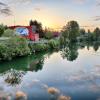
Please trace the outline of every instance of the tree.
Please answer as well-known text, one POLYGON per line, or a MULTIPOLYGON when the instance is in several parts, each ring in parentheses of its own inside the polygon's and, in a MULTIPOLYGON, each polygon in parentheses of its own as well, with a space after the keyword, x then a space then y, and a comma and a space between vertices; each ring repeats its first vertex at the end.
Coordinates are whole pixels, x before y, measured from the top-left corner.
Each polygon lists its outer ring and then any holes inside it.
POLYGON ((80 30, 80 35, 85 35, 85 33, 86 33, 84 28, 83 28, 81 29, 80 30))
POLYGON ((66 26, 64 28, 62 35, 66 37, 64 38, 68 38, 72 43, 72 41, 76 41, 77 37, 79 34, 79 23, 78 25, 77 21, 72 21, 68 22, 66 26))
POLYGON ((93 42, 93 35, 91 31, 89 30, 91 29, 88 29, 87 36, 86 40, 91 42, 92 40, 93 42))
POLYGON ((7 26, 6 26, 2 24, 0 26, 0 38, 4 32, 7 28, 7 26))
POLYGON ((97 27, 94 31, 94 39, 97 40, 100 38, 100 29, 97 27))
POLYGON ((38 33, 40 37, 40 38, 44 37, 44 32, 43 31, 42 24, 36 20, 32 21, 34 20, 30 20, 30 24, 29 22, 30 26, 35 26, 36 28, 36 33, 38 33))

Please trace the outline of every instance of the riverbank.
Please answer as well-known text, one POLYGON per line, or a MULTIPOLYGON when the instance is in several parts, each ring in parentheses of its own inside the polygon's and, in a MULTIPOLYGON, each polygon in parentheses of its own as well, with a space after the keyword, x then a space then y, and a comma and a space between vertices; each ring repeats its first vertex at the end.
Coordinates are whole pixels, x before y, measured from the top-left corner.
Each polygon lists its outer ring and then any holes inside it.
POLYGON ((40 41, 36 43, 29 42, 27 39, 16 36, 17 37, 13 37, 9 39, 4 40, 0 42, 0 61, 7 60, 11 60, 16 57, 26 56, 31 54, 35 52, 47 51, 51 49, 59 49, 60 45, 60 43, 58 39, 56 39, 46 40, 49 42, 43 43, 40 41))

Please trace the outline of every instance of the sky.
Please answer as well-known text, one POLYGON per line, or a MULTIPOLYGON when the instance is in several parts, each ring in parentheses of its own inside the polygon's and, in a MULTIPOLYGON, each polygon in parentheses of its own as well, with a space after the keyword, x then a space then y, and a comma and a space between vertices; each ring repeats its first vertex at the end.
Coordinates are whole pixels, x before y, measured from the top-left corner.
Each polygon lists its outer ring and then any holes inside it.
POLYGON ((1 23, 5 24, 9 26, 14 25, 29 25, 29 21, 32 19, 33 20, 37 20, 43 24, 43 27, 49 27, 55 29, 59 29, 66 25, 68 21, 74 20, 78 22, 80 26, 81 27, 87 29, 93 30, 95 27, 99 27, 100 25, 100 0, 0 0, 0 23, 1 23))

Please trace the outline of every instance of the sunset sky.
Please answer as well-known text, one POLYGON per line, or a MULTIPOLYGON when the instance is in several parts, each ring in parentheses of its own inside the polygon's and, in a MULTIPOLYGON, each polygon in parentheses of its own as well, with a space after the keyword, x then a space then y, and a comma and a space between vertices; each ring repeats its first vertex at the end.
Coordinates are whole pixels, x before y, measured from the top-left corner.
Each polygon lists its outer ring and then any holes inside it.
POLYGON ((35 19, 39 21, 43 24, 44 28, 45 26, 47 27, 54 28, 54 29, 63 27, 67 22, 71 20, 77 20, 81 27, 85 27, 87 30, 88 28, 92 30, 94 28, 98 26, 99 28, 100 24, 100 0, 0 0, 0 23, 1 23, 9 25, 14 25, 14 22, 17 25, 27 25, 29 24, 29 20, 33 19, 33 20, 35 19))

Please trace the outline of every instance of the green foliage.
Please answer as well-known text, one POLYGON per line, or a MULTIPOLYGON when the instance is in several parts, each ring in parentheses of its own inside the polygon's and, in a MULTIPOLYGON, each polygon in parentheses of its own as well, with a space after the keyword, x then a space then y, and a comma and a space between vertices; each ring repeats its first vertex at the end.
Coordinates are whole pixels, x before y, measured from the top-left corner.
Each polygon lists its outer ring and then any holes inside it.
POLYGON ((100 29, 97 27, 94 31, 94 32, 93 36, 94 40, 99 40, 100 38, 100 29))
POLYGON ((16 35, 14 30, 8 29, 7 30, 6 29, 2 35, 4 37, 14 37, 16 35))
POLYGON ((67 38, 71 41, 76 41, 77 36, 79 36, 79 24, 75 21, 72 21, 68 22, 66 26, 65 26, 63 30, 62 35, 64 38, 67 38))
POLYGON ((47 31, 45 34, 45 38, 48 39, 54 38, 53 37, 53 33, 51 31, 47 31))
POLYGON ((0 38, 4 32, 7 28, 7 26, 6 26, 2 24, 0 26, 0 38))
POLYGON ((56 40, 52 39, 48 42, 48 44, 52 50, 53 49, 59 48, 60 44, 59 40, 55 39, 56 40))
POLYGON ((10 48, 8 47, 4 44, 0 44, 0 60, 10 60, 12 55, 11 54, 10 48))
POLYGON ((31 44, 30 42, 29 47, 30 48, 31 52, 35 52, 36 50, 36 52, 41 51, 47 51, 51 49, 55 49, 59 48, 60 45, 59 40, 57 40, 51 39, 53 40, 49 40, 48 43, 44 44, 45 43, 42 43, 38 44, 40 43, 36 44, 31 44))
POLYGON ((28 55, 30 52, 30 50, 26 41, 26 39, 17 37, 14 37, 10 39, 5 41, 5 44, 4 42, 0 43, 0 60, 11 60, 13 57, 20 56, 28 55))
POLYGON ((35 52, 40 51, 44 51, 49 49, 49 46, 46 44, 41 44, 43 43, 39 44, 29 44, 29 45, 31 52, 37 51, 35 52))
POLYGON ((80 29, 80 35, 85 35, 86 34, 85 29, 81 28, 83 29, 80 29))
POLYGON ((29 25, 31 26, 35 26, 36 27, 36 31, 35 29, 36 33, 38 33, 41 39, 42 37, 43 39, 44 35, 43 28, 41 23, 36 20, 32 21, 34 20, 30 20, 29 25))

